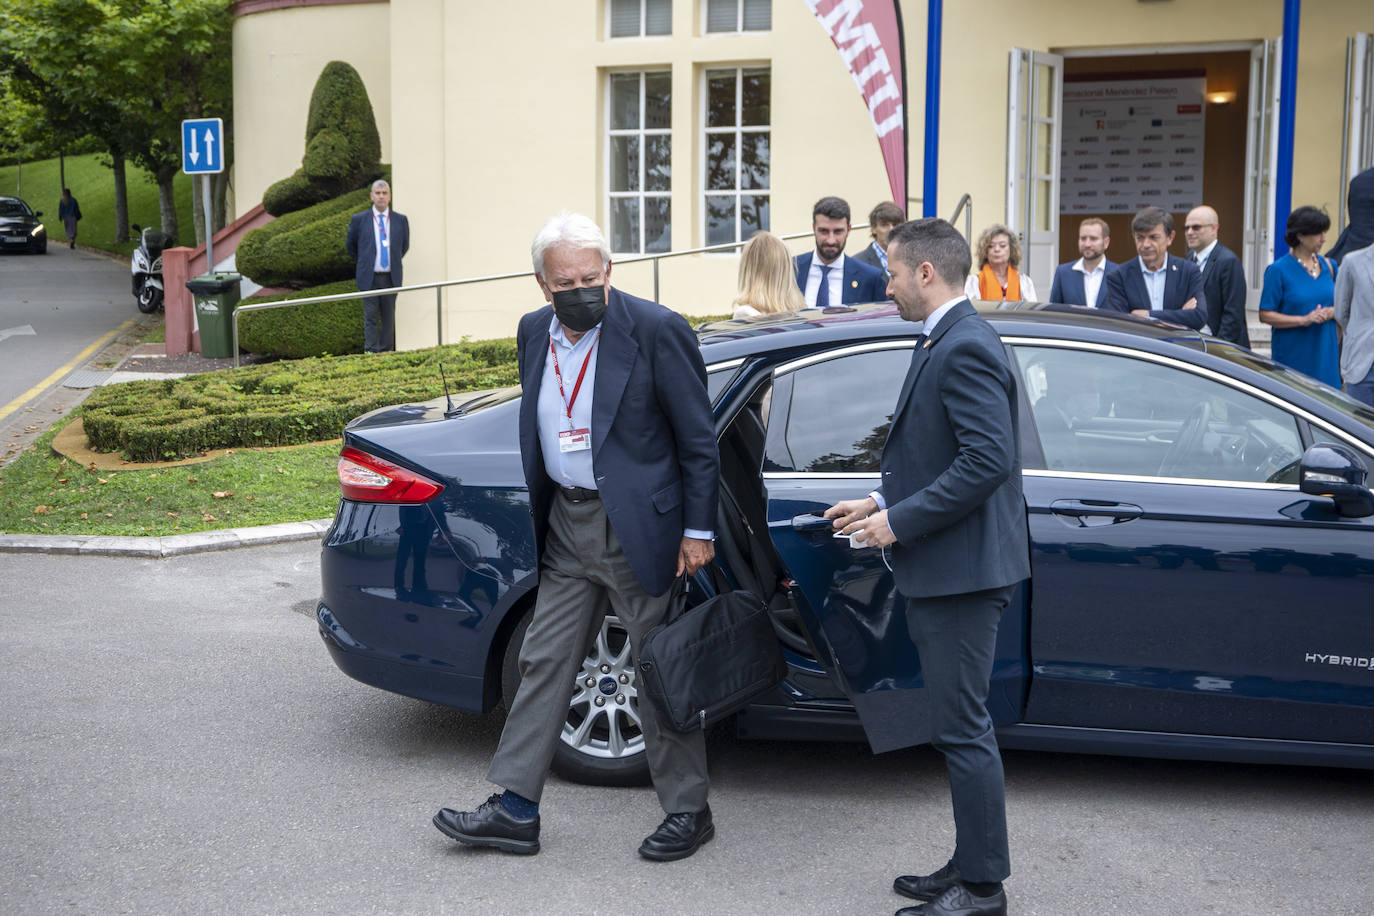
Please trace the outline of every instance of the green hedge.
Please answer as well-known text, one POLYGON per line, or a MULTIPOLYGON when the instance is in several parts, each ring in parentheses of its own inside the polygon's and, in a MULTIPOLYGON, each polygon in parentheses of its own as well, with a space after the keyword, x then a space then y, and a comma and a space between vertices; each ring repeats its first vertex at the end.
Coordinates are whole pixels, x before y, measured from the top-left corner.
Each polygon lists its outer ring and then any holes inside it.
POLYGON ((264 194, 263 205, 269 214, 281 216, 370 183, 382 174, 380 140, 373 111, 364 83, 355 69, 343 61, 332 61, 325 66, 312 92, 306 127, 306 146, 301 168, 291 176, 270 186, 264 194))
MULTIPOLYGON (((240 346, 251 353, 293 358, 347 355, 364 352, 363 309, 361 298, 327 303, 317 303, 259 312, 246 312, 239 316, 240 346)), ((283 299, 338 294, 357 291, 354 280, 345 280, 285 294, 251 298, 240 304, 279 301, 283 299)))
POLYGON ((429 400, 444 394, 438 366, 442 360, 452 392, 480 390, 518 383, 515 341, 509 338, 395 353, 301 360, 206 373, 183 378, 122 383, 98 388, 81 407, 86 435, 94 450, 118 453, 130 461, 158 461, 190 456, 212 449, 299 444, 338 437, 345 423, 358 415, 388 405, 429 400))
POLYGON ((244 235, 236 251, 236 266, 240 272, 261 286, 311 285, 341 280, 355 275, 355 268, 345 249, 345 237, 351 215, 370 207, 370 190, 361 188, 339 197, 290 213, 244 235))

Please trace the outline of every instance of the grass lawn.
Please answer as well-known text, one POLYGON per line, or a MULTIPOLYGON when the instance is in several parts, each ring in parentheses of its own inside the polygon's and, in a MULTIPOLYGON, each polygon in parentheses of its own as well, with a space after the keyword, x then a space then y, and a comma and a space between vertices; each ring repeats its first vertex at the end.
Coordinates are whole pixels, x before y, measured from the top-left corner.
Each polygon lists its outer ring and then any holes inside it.
MULTIPOLYGON (((100 163, 100 153, 66 157, 65 168, 67 186, 79 202, 84 217, 79 224, 77 243, 128 256, 137 245, 136 235, 130 230, 131 242, 115 244, 113 171, 100 163)), ((62 187, 60 183, 58 159, 23 163, 22 169, 13 164, 0 165, 0 196, 22 197, 33 209, 42 211, 50 245, 65 244, 65 232, 57 216, 62 187)), ((130 223, 158 227, 161 221, 156 184, 149 173, 131 164, 125 164, 130 223)), ((194 246, 191 181, 189 176, 178 173, 173 184, 181 230, 178 242, 194 246)))
POLYGON ((340 494, 336 473, 337 443, 278 449, 241 449, 211 461, 166 469, 94 472, 51 452, 53 435, 70 421, 67 417, 37 440, 32 449, 0 471, 0 533, 158 536, 332 517, 340 494))

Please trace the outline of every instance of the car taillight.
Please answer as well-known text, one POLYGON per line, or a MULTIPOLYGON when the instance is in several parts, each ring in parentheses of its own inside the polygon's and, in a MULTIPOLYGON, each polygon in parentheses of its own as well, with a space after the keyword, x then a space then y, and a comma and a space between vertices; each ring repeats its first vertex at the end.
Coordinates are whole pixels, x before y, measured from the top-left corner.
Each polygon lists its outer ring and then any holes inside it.
POLYGON ((443 491, 443 485, 385 460, 351 447, 347 447, 342 450, 338 463, 338 475, 343 495, 347 499, 369 502, 411 504, 424 503, 443 491))

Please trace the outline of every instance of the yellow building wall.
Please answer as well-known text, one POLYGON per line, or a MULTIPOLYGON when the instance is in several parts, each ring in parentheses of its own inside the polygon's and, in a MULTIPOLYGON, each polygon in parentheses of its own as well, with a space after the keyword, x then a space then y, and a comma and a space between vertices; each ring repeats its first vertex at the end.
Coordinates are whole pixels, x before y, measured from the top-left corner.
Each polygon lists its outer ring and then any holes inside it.
POLYGON ((235 217, 259 204, 266 187, 292 174, 300 166, 305 147, 305 131, 311 93, 324 66, 332 60, 344 60, 357 69, 366 86, 380 133, 383 161, 390 161, 391 62, 389 5, 384 2, 285 8, 237 16, 233 26, 234 160, 232 179, 235 217))
MULTIPOLYGON (((385 3, 303 7, 242 16, 235 22, 236 188, 240 212, 257 201, 266 186, 299 166, 310 89, 327 60, 346 59, 362 72, 376 112, 385 156, 393 165, 394 206, 410 218, 412 242, 405 264, 408 284, 527 271, 529 241, 545 219, 561 209, 577 210, 606 225, 605 75, 612 70, 672 69, 672 237, 675 250, 703 245, 703 72, 714 66, 768 64, 772 72, 771 229, 778 234, 809 231, 811 204, 828 193, 848 198, 857 223, 890 191, 866 108, 830 39, 802 0, 775 0, 770 33, 703 35, 703 0, 676 0, 671 37, 608 40, 605 0, 514 0, 505 4, 478 4, 465 0, 395 0, 385 3)), ((1277 38, 1282 28, 1281 0, 1211 0, 1201 3, 1106 0, 1090 7, 1058 1, 961 0, 944 4, 940 163, 936 214, 948 217, 961 193, 974 197, 974 231, 1006 216, 1007 58, 1012 47, 1075 53, 1086 51, 1142 53, 1277 38)), ((1337 207, 1345 38, 1358 31, 1374 32, 1374 5, 1365 0, 1308 0, 1302 20, 1293 202, 1337 207)), ((431 346, 439 337, 435 311, 441 308, 444 340, 510 335, 519 315, 543 302, 532 278, 446 290, 405 294, 398 304, 398 345, 431 346)), ((708 253, 662 260, 657 294, 664 303, 692 316, 728 313, 735 293, 737 255, 708 253)), ((926 2, 905 2, 910 215, 921 215, 926 2)), ((626 256, 616 258, 612 282, 635 295, 654 296, 653 269, 626 256)), ((860 229, 850 237, 849 253, 861 251, 868 234, 860 229)), ((789 243, 794 252, 812 247, 805 238, 789 243)))

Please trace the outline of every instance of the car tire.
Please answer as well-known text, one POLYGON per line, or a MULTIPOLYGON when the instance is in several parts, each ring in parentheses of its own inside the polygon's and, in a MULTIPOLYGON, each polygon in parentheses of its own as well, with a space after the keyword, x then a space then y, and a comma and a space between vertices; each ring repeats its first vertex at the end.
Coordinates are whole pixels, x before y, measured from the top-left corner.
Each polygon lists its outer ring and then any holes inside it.
MULTIPOLYGON (((628 649, 628 636, 616 617, 607 613, 602 619, 579 670, 551 768, 561 777, 576 783, 606 786, 639 786, 650 782, 643 737, 637 726, 639 698, 635 686, 635 674, 628 649), (602 685, 611 686, 614 681, 614 688, 608 695, 600 689, 602 685), (594 705, 598 697, 604 705, 594 705)), ((519 653, 533 615, 533 608, 522 617, 506 646, 501 671, 503 700, 508 710, 520 683, 519 653)))

